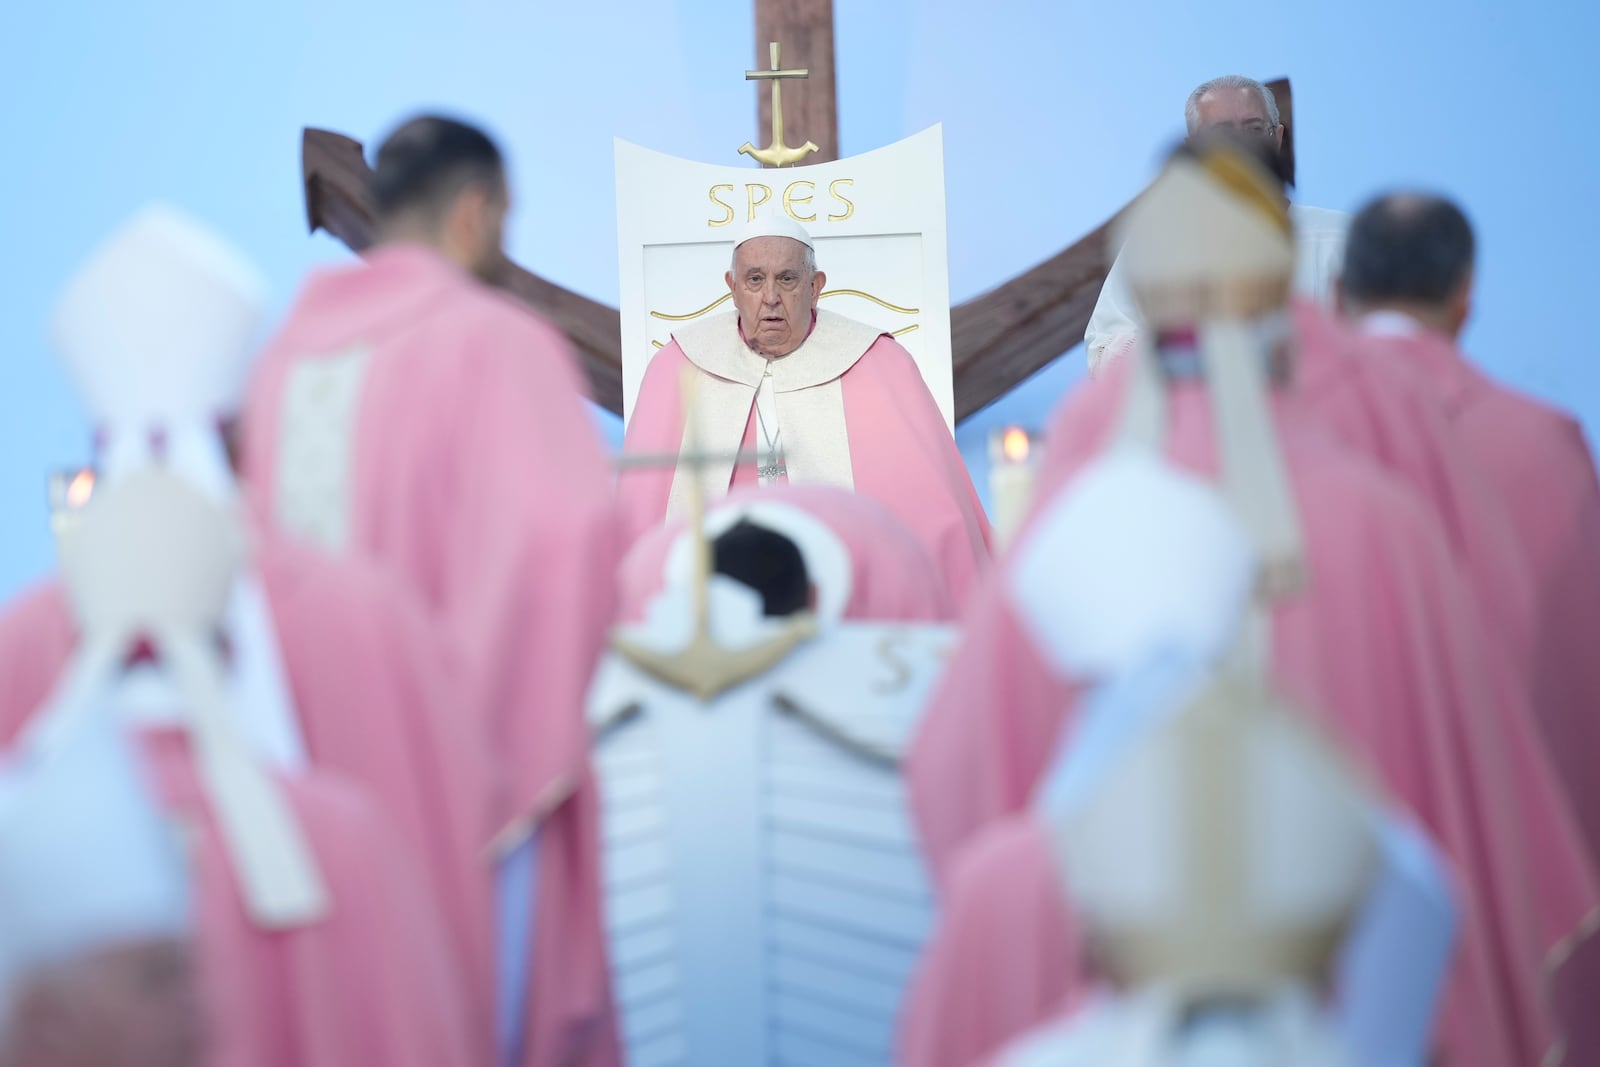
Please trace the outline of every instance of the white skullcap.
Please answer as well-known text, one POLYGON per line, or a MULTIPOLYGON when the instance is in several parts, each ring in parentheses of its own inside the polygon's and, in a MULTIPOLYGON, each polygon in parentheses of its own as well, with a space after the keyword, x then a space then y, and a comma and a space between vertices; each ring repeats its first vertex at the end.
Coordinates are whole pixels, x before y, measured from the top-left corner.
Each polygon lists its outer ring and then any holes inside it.
POLYGON ((1107 677, 1130 668, 1152 652, 1167 651, 1213 660, 1232 645, 1256 581, 1256 556, 1250 539, 1219 492, 1154 456, 1121 450, 1093 462, 1051 501, 1016 553, 1006 577, 1008 592, 1020 620, 1049 664, 1062 675, 1079 679, 1107 677))
MULTIPOLYGON (((713 540, 742 521, 774 531, 793 542, 801 555, 810 581, 816 592, 815 616, 824 624, 841 619, 850 600, 853 586, 853 561, 847 545, 827 524, 808 512, 785 503, 768 501, 752 501, 717 507, 704 517, 706 539, 713 540)), ((665 565, 664 584, 669 587, 686 587, 692 573, 693 538, 690 531, 684 531, 673 544, 665 565)))
POLYGON ((69 960, 102 947, 188 934, 191 919, 188 873, 175 836, 151 793, 121 728, 106 714, 98 714, 64 744, 47 753, 25 750, 0 771, 0 997, 7 997, 35 968, 69 960))
POLYGON ((752 239, 762 237, 782 237, 792 239, 810 248, 814 248, 813 240, 805 228, 784 213, 779 212, 761 215, 745 224, 736 234, 734 240, 734 248, 752 239))

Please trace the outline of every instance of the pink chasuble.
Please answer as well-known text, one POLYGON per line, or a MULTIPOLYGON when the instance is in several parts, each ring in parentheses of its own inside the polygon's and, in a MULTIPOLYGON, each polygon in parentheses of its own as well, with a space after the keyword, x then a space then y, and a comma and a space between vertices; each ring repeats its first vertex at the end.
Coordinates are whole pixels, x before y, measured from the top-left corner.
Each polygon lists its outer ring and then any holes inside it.
POLYGON ((1500 511, 1510 522, 1529 568, 1538 612, 1533 653, 1534 705, 1552 760, 1561 773, 1591 848, 1600 856, 1600 777, 1594 770, 1600 751, 1600 658, 1594 651, 1600 628, 1600 484, 1581 427, 1567 414, 1492 381, 1443 337, 1416 328, 1400 335, 1388 332, 1360 338, 1365 359, 1413 376, 1434 395, 1454 432, 1461 455, 1492 485, 1500 511))
MULTIPOLYGON (((441 909, 435 889, 449 872, 436 867, 450 833, 443 827, 423 843, 404 819, 416 805, 394 804, 385 790, 323 767, 279 779, 329 890, 333 910, 323 921, 286 931, 263 930, 248 916, 218 828, 207 808, 185 736, 171 727, 140 730, 156 788, 175 819, 193 830, 203 1002, 213 1043, 207 1062, 214 1067, 344 1067, 361 1062, 413 1067, 481 1062, 484 1046, 465 985, 460 946, 452 936, 470 916, 441 909)), ((58 586, 39 586, 12 605, 0 622, 0 738, 8 747, 49 694, 78 641, 58 586)), ((401 660, 368 661, 330 676, 304 669, 292 679, 309 748, 340 749, 354 766, 370 769, 384 761, 326 741, 328 731, 382 750, 423 740, 409 724, 375 721, 379 705, 368 693, 390 693, 402 684, 401 660)), ((384 785, 399 785, 392 776, 410 771, 425 776, 407 789, 413 795, 441 785, 443 753, 410 767, 390 763, 384 785)), ((341 622, 382 632, 374 617, 353 618, 346 612, 341 622)), ((285 643, 285 658, 299 660, 293 643, 285 643)), ((455 813, 447 803, 437 815, 441 822, 455 813)), ((481 921, 487 908, 479 902, 474 915, 481 921)))
MULTIPOLYGON (((831 487, 786 484, 765 489, 747 486, 735 490, 711 509, 713 514, 725 508, 760 507, 764 502, 792 507, 818 520, 842 542, 852 561, 852 582, 842 618, 864 621, 934 622, 955 621, 956 612, 940 572, 916 538, 887 509, 868 497, 831 487)), ((674 545, 686 534, 684 522, 677 520, 647 532, 626 555, 619 571, 623 621, 643 621, 648 604, 663 590, 668 557, 674 545)))
MULTIPOLYGON (((1512 516, 1507 515, 1493 484, 1474 461, 1439 402, 1438 394, 1411 374, 1384 361, 1359 359, 1357 350, 1363 342, 1317 304, 1298 298, 1293 305, 1294 346, 1292 382, 1279 393, 1296 427, 1314 429, 1376 463, 1427 502, 1439 520, 1500 651, 1506 655, 1520 678, 1532 675, 1532 642, 1536 624, 1531 572, 1520 551, 1512 516)), ((1086 450, 1100 448, 1117 419, 1132 357, 1114 362, 1101 376, 1068 397, 1051 420, 1034 499, 1044 501, 1061 486, 1086 450)))
MULTIPOLYGON (((1438 524, 1419 501, 1389 478, 1317 433, 1294 428, 1292 402, 1274 397, 1274 415, 1305 536, 1309 575, 1306 592, 1276 606, 1271 644, 1274 681, 1313 713, 1399 804, 1412 810, 1457 867, 1466 892, 1460 961, 1445 999, 1442 1042, 1454 1064, 1536 1063, 1564 1032, 1573 1048, 1586 1047, 1578 1016, 1553 1019, 1562 988, 1592 956, 1570 957, 1572 945, 1585 946, 1600 898, 1583 848, 1504 658, 1487 655, 1475 608, 1455 574, 1438 524)), ((993 581, 979 595, 963 642, 928 710, 908 767, 915 815, 947 895, 955 850, 992 820, 1023 810, 1073 718, 1073 689, 1051 673, 1008 604, 1003 581, 993 581)), ((942 943, 982 946, 984 933, 946 927, 939 930, 907 1013, 907 1048, 991 1051, 1015 1034, 958 1031, 951 990, 971 990, 1017 962, 954 956, 942 943)), ((1203 389, 1170 389, 1168 456, 1181 466, 1214 475, 1209 405, 1203 389)), ((1082 970, 1080 960, 1057 972, 1064 982, 1030 1001, 1040 1006, 1073 996, 1082 970)), ((995 922, 1041 923, 1021 908, 980 910, 995 922)), ((1072 461, 1053 450, 1064 483, 1093 450, 1072 461)), ((1042 891, 1014 886, 997 890, 1047 901, 1042 891)), ((951 910, 952 924, 973 909, 951 910)))
POLYGON ((271 525, 332 549, 376 560, 416 591, 460 658, 463 717, 490 758, 496 846, 509 849, 538 829, 538 874, 524 1067, 618 1062, 599 900, 598 809, 589 764, 582 703, 615 609, 614 571, 621 550, 609 467, 581 400, 582 386, 569 345, 559 332, 426 249, 390 245, 359 264, 313 274, 259 364, 247 399, 243 439, 244 474, 254 506, 271 525))
MULTIPOLYGON (((779 413, 790 412, 782 429, 788 481, 801 484, 825 484, 852 490, 880 502, 913 532, 939 567, 957 604, 965 602, 989 556, 989 526, 960 453, 910 354, 889 336, 833 313, 819 311, 815 328, 800 350, 771 362, 779 413), (836 387, 842 396, 842 425, 838 407, 827 394, 836 387), (805 347, 816 340, 815 354, 805 347)), ((625 434, 625 452, 676 456, 685 440, 680 376, 688 366, 698 368, 703 422, 702 447, 709 451, 757 453, 762 443, 757 425, 755 396, 768 361, 743 346, 734 313, 726 313, 680 331, 649 363, 625 434)), ((674 500, 676 471, 668 467, 625 470, 618 479, 618 493, 630 542, 666 520, 674 500)), ((702 475, 709 497, 759 481, 754 465, 730 465, 702 475)))
POLYGON ((1084 933, 1063 898, 1047 827, 1023 813, 993 821, 976 834, 951 862, 941 899, 938 925, 920 960, 903 1008, 896 1062, 907 1067, 974 1067, 989 1060, 1014 1038, 1048 1020, 1072 1013, 1092 992, 1093 981, 1085 955, 1084 933))

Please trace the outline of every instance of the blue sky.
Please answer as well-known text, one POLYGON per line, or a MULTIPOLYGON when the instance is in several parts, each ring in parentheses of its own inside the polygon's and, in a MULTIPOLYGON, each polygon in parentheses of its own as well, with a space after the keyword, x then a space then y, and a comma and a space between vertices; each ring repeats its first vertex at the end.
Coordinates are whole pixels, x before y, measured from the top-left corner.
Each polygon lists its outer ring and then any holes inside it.
MULTIPOLYGON (((688 158, 726 162, 754 131, 754 96, 741 74, 756 56, 750 0, 628 0, 592 4, 287 0, 271 3, 55 1, 0 4, 0 134, 8 148, 0 176, 5 272, 0 334, 0 598, 51 568, 44 484, 48 470, 86 460, 90 431, 45 341, 48 307, 75 262, 110 228, 151 198, 168 199, 221 228, 261 265, 281 311, 308 265, 347 254, 332 240, 305 235, 298 157, 299 128, 324 125, 370 141, 410 110, 443 107, 483 119, 510 153, 520 204, 511 229, 511 250, 524 264, 569 287, 612 303, 617 294, 611 139, 615 136, 688 158)), ((1591 0, 1491 4, 1480 0, 1349 0, 1276 4, 1055 0, 835 0, 843 153, 868 151, 939 121, 945 126, 953 299, 963 300, 1025 269, 1095 226, 1146 182, 1162 149, 1181 133, 1181 102, 1194 83, 1223 71, 1294 77, 1302 201, 1347 210, 1383 187, 1423 184, 1458 196, 1476 221, 1482 250, 1478 315, 1466 342, 1497 375, 1580 412, 1594 440, 1600 421, 1600 376, 1586 314, 1596 297, 1600 164, 1591 91, 1600 6, 1591 0)), ((976 457, 986 427, 1013 420, 1036 425, 1083 368, 1080 349, 964 428, 961 443, 976 457)))

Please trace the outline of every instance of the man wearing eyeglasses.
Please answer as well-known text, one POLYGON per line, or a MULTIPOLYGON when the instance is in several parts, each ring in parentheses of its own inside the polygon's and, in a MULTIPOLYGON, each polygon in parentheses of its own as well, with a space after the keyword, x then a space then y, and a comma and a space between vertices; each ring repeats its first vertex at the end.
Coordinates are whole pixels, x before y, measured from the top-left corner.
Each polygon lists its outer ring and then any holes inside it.
MULTIPOLYGON (((1276 99, 1268 86, 1242 75, 1225 75, 1206 81, 1191 92, 1184 107, 1188 138, 1207 130, 1228 128, 1268 140, 1274 151, 1281 151, 1284 135, 1276 99)), ((1296 246, 1295 288, 1299 294, 1331 308, 1334 282, 1341 268, 1349 216, 1342 212, 1296 204, 1289 207, 1296 246)), ((1140 314, 1125 284, 1120 259, 1111 268, 1088 325, 1085 336, 1089 371, 1093 374, 1128 352, 1143 324, 1140 314)))

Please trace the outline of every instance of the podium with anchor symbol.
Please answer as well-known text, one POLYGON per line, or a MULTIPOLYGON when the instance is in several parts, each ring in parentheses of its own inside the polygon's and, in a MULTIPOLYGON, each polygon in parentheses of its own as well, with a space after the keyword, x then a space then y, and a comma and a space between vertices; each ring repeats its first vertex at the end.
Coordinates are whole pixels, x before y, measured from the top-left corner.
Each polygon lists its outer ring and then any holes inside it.
POLYGON ((783 81, 806 78, 806 68, 783 69, 779 44, 770 45, 770 69, 746 71, 746 79, 769 85, 772 96, 771 142, 764 149, 746 141, 736 152, 763 166, 761 170, 681 159, 618 139, 615 143, 624 418, 629 419, 648 362, 681 325, 729 308, 730 294, 723 277, 730 264, 732 238, 740 225, 765 213, 786 214, 806 228, 815 242, 817 262, 830 278, 819 305, 893 334, 915 359, 949 426, 954 427, 954 412, 942 128, 937 125, 882 149, 835 161, 799 166, 818 149, 810 140, 794 148, 786 143, 781 91, 783 81))

